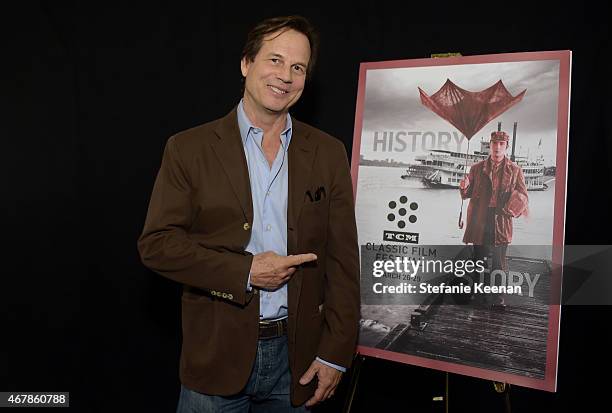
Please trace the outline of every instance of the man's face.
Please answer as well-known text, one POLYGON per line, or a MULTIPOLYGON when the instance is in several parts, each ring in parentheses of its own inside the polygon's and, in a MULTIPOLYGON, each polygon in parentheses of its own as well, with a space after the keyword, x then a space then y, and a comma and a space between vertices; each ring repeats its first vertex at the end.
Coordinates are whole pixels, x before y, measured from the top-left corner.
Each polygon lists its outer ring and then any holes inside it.
POLYGON ((253 109, 257 111, 261 110, 271 113, 282 113, 287 111, 291 106, 297 102, 302 93, 305 83, 307 66, 309 62, 311 52, 308 38, 303 34, 293 30, 287 30, 273 33, 264 38, 261 48, 253 61, 249 62, 245 58, 241 62, 241 70, 245 80, 245 87, 244 98, 253 109))
POLYGON ((502 140, 502 141, 495 140, 490 142, 490 153, 491 157, 495 160, 500 160, 504 157, 507 147, 507 142, 502 140))

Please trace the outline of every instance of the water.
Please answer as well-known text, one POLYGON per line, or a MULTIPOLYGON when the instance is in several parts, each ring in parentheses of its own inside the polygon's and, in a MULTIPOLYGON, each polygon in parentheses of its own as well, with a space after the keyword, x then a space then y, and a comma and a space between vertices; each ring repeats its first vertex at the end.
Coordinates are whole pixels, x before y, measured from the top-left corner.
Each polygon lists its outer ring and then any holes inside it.
MULTIPOLYGON (((356 212, 360 246, 369 242, 383 243, 383 230, 418 233, 420 245, 442 245, 461 244, 464 230, 457 227, 461 201, 458 189, 433 189, 424 187, 418 179, 402 180, 401 176, 405 171, 401 168, 370 166, 360 166, 358 180, 356 206, 356 212), (407 217, 413 214, 417 221, 411 223, 407 217), (414 201, 417 205, 416 210, 411 210, 410 206, 414 201), (400 220, 406 224, 402 229, 398 224, 400 220), (395 209, 389 206, 393 200, 396 204, 395 209), (389 214, 394 214, 394 220, 387 219, 389 214), (405 216, 400 214, 402 208, 406 210, 405 216), (407 197, 402 204, 402 196, 407 197)), ((529 216, 512 220, 514 227, 512 244, 515 248, 522 245, 527 247, 519 248, 521 256, 550 259, 531 247, 535 245, 551 245, 553 235, 555 182, 551 180, 546 191, 529 191, 529 216)), ((463 218, 465 222, 469 199, 465 200, 463 206, 463 218)))

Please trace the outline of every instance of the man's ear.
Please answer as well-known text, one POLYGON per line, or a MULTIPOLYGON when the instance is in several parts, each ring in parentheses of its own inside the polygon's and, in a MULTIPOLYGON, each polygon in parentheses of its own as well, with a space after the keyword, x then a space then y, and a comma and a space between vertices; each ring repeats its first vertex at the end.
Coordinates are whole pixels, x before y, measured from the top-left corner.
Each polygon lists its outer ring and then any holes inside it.
POLYGON ((243 77, 247 78, 246 77, 248 73, 248 70, 250 66, 250 63, 252 63, 247 60, 247 57, 245 57, 241 59, 241 70, 243 77))

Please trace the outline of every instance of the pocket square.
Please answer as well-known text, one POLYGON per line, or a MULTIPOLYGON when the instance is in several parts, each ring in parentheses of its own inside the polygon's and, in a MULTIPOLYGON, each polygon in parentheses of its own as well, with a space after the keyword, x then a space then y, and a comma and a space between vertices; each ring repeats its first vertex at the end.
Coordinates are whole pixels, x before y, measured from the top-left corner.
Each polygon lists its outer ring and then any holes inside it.
POLYGON ((326 198, 326 193, 325 188, 322 186, 317 188, 317 189, 313 191, 309 190, 306 191, 306 195, 310 201, 311 202, 316 202, 321 201, 321 200, 326 198), (314 196, 313 194, 314 191, 314 196))

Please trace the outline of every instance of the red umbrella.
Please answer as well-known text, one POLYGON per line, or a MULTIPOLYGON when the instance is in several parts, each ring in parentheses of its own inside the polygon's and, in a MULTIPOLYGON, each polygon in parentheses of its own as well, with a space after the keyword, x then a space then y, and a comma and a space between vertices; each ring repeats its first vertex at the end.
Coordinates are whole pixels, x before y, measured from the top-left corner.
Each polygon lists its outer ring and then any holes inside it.
MULTIPOLYGON (((466 152, 466 166, 465 171, 467 175, 467 157, 469 150, 469 142, 471 138, 492 120, 523 99, 526 89, 514 97, 509 93, 501 80, 488 88, 478 92, 472 92, 459 87, 447 78, 444 85, 434 94, 429 96, 419 87, 420 96, 422 104, 456 127, 468 140, 468 148, 466 152)), ((459 217, 459 228, 463 228, 462 214, 463 200, 459 217)))

